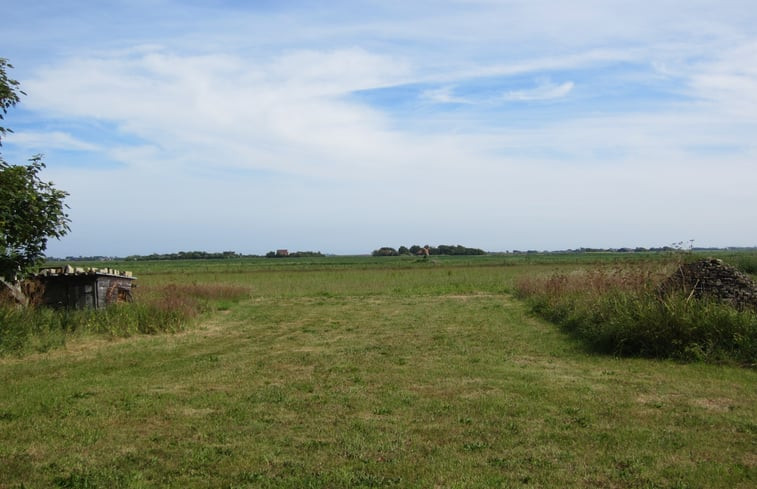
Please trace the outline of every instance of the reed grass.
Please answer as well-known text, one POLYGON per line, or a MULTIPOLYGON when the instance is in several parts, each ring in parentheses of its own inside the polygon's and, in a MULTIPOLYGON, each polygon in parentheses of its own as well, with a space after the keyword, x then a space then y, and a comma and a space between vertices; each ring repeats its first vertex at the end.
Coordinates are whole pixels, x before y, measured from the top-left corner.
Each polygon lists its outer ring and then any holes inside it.
POLYGON ((730 305, 707 298, 697 299, 682 291, 662 295, 657 288, 671 267, 633 266, 579 270, 569 273, 554 273, 548 276, 520 277, 515 286, 516 295, 526 300, 535 313, 559 325, 579 339, 592 351, 623 356, 635 356, 673 359, 687 361, 723 362, 753 365, 757 363, 757 312, 750 310, 739 311, 730 305))
POLYGON ((757 275, 757 254, 749 253, 743 253, 733 259, 733 265, 740 270, 745 273, 753 275, 757 275))

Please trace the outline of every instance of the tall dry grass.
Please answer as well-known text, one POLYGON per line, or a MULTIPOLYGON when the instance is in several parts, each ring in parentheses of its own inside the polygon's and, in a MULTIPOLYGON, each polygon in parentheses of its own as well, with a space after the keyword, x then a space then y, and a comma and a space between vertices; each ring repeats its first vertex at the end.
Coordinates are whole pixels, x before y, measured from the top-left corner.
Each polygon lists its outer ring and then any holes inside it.
POLYGON ((516 294, 527 301, 535 313, 557 324, 580 340, 592 351, 618 355, 669 358, 690 361, 729 362, 751 365, 757 364, 757 311, 738 311, 731 306, 708 298, 696 299, 685 291, 675 291, 670 294, 660 294, 658 285, 670 274, 671 267, 654 268, 631 266, 577 271, 537 277, 523 277, 516 281, 516 294))
POLYGON ((168 285, 139 287, 135 291, 133 302, 116 304, 103 309, 93 310, 56 310, 39 306, 20 308, 8 303, 0 304, 0 355, 9 354, 21 355, 26 353, 46 351, 64 345, 67 339, 74 335, 89 334, 104 334, 113 337, 125 337, 138 334, 151 334, 177 332, 191 326, 200 315, 215 309, 227 307, 228 303, 237 301, 247 296, 249 292, 246 287, 222 284, 166 284, 168 285))

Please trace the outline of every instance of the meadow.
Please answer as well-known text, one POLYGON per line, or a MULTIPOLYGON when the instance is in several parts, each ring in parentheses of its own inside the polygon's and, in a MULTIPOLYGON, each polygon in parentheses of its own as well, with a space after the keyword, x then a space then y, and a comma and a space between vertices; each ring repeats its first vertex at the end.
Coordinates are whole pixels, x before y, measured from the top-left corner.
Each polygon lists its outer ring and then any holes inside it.
POLYGON ((138 276, 137 302, 169 297, 194 297, 198 305, 181 325, 164 332, 134 329, 111 331, 80 326, 54 342, 0 356, 0 488, 64 487, 69 488, 116 487, 322 488, 357 487, 480 488, 498 487, 701 488, 752 488, 757 484, 757 370, 748 365, 617 356, 596 351, 568 331, 535 315, 529 302, 516 297, 515 287, 523 278, 639 264, 664 264, 672 258, 666 254, 590 254, 415 258, 411 257, 344 257, 115 263, 113 267, 131 270, 138 276))

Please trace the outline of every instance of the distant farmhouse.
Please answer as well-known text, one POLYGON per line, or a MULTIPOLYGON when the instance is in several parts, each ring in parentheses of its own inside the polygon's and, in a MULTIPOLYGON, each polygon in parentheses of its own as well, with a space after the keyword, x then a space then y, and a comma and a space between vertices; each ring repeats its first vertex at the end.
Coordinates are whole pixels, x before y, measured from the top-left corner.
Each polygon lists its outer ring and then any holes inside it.
POLYGON ((131 302, 134 277, 131 272, 122 272, 118 270, 107 268, 84 268, 68 266, 44 268, 34 277, 43 287, 42 304, 61 309, 80 309, 91 308, 98 309, 121 302, 131 302))

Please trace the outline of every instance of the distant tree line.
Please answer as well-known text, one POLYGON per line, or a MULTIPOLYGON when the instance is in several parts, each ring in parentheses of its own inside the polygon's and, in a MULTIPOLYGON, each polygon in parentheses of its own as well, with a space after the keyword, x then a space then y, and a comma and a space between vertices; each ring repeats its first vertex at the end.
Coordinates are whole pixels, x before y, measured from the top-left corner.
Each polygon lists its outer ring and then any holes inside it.
POLYGON ((107 256, 96 255, 92 256, 77 256, 55 257, 47 257, 46 260, 48 262, 71 262, 84 261, 89 262, 104 261, 123 260, 123 258, 113 257, 107 256))
POLYGON ((512 250, 513 255, 514 254, 565 253, 625 253, 648 252, 661 252, 676 251, 676 248, 669 246, 662 247, 645 248, 641 247, 631 248, 627 247, 619 248, 599 248, 583 247, 575 249, 555 250, 512 250))
POLYGON ((397 249, 390 247, 382 247, 372 252, 372 256, 390 256, 425 255, 424 249, 427 248, 429 255, 484 255, 488 253, 482 249, 466 247, 459 245, 448 245, 430 246, 422 247, 418 245, 414 245, 409 247, 401 246, 397 249))
POLYGON ((317 257, 323 257, 326 256, 319 251, 303 251, 289 252, 283 253, 274 251, 270 251, 264 256, 267 258, 294 258, 317 257))
POLYGON ((501 252, 505 254, 566 254, 573 253, 577 254, 584 253, 636 253, 655 252, 653 253, 666 252, 697 251, 752 251, 757 250, 757 247, 706 247, 684 246, 679 243, 674 243, 673 245, 657 247, 641 247, 601 248, 583 247, 575 249, 553 250, 520 250, 516 249, 511 251, 501 252))
MULTIPOLYGON (((147 255, 131 255, 126 257, 104 256, 68 256, 64 258, 49 258, 48 261, 64 261, 68 262, 85 261, 89 262, 96 261, 111 261, 115 260, 140 261, 192 260, 199 259, 207 260, 212 259, 260 258, 260 255, 252 254, 244 254, 233 251, 214 252, 198 251, 180 251, 175 253, 169 253, 161 254, 155 253, 147 255)), ((265 257, 270 258, 290 257, 294 258, 309 257, 322 257, 326 255, 318 251, 309 251, 285 252, 285 254, 281 254, 274 251, 266 253, 265 257)))
POLYGON ((633 253, 656 252, 698 251, 736 250, 748 250, 754 248, 745 247, 741 248, 735 247, 720 248, 714 247, 685 247, 674 245, 669 246, 655 247, 641 247, 601 248, 583 247, 575 249, 555 250, 513 250, 508 253, 519 254, 529 254, 572 253, 633 253))
MULTIPOLYGON (((181 251, 175 253, 140 255, 132 255, 125 257, 95 255, 91 256, 68 256, 64 258, 52 257, 47 257, 46 261, 55 262, 61 261, 70 262, 84 261, 88 262, 124 260, 133 261, 188 260, 197 259, 218 259, 261 258, 258 254, 243 254, 232 251, 215 252, 195 251, 181 251)), ((668 252, 681 251, 681 247, 675 246, 623 248, 583 248, 550 251, 544 250, 515 250, 503 252, 493 252, 493 254, 549 254, 572 253, 629 253, 652 252, 668 252)), ((441 245, 434 247, 428 246, 429 255, 484 255, 489 253, 481 249, 464 247, 460 245, 441 245)), ((372 252, 372 256, 383 256, 426 255, 423 251, 424 247, 414 245, 410 247, 402 246, 396 249, 391 247, 382 247, 372 252)), ((264 256, 268 258, 283 258, 322 257, 327 256, 318 251, 300 251, 283 254, 271 250, 264 256)), ((696 251, 756 251, 757 247, 693 247, 685 249, 696 251)))
POLYGON ((242 258, 252 255, 245 255, 232 251, 215 252, 195 251, 181 251, 176 253, 159 254, 155 253, 148 255, 132 255, 125 258, 125 260, 136 261, 175 260, 213 259, 223 259, 242 258))

